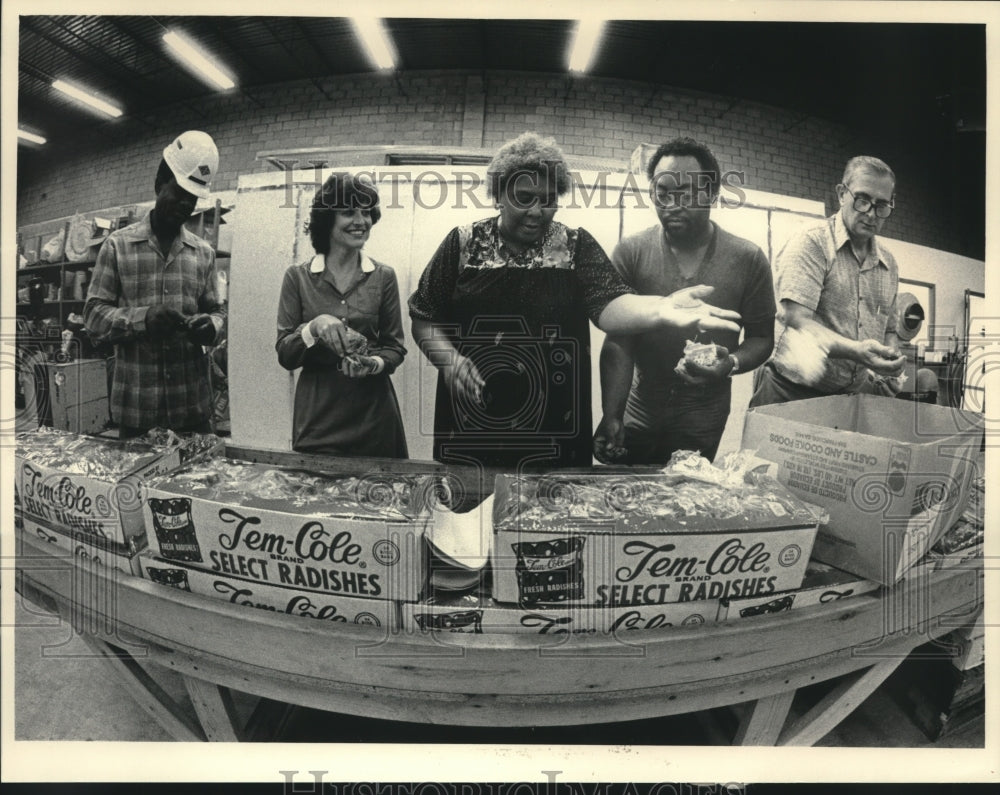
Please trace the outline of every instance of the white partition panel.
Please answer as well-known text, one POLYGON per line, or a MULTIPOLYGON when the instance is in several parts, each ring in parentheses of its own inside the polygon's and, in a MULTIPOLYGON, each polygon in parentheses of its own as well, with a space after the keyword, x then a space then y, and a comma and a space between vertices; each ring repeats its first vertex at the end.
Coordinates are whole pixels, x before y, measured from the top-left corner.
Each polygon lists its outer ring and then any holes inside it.
POLYGON ((278 365, 275 349, 277 303, 284 271, 296 258, 295 226, 302 223, 300 212, 301 184, 285 184, 284 175, 267 175, 241 178, 237 198, 238 211, 233 214, 233 241, 229 293, 229 377, 231 432, 234 444, 281 450, 290 449, 293 377, 278 365))

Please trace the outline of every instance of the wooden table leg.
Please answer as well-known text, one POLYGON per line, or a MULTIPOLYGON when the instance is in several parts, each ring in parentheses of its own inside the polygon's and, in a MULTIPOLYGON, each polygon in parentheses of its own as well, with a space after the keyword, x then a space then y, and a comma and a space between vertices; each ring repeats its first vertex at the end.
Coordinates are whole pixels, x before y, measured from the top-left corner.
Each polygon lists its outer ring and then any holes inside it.
POLYGON ((149 715, 175 739, 181 741, 194 741, 203 742, 206 738, 200 727, 187 716, 181 708, 139 664, 128 653, 92 636, 81 634, 80 638, 94 653, 105 660, 115 677, 149 715))
POLYGON ((734 745, 774 745, 778 738, 797 690, 793 689, 769 697, 757 700, 742 719, 733 742, 734 745))
POLYGON ((244 737, 229 689, 194 677, 183 676, 184 683, 207 739, 214 742, 241 742, 244 737))
POLYGON ((294 705, 265 698, 261 698, 254 710, 247 720, 243 733, 244 741, 253 742, 271 742, 280 740, 293 717, 300 708, 294 705))
POLYGON ((850 675, 804 715, 791 724, 778 738, 778 745, 812 746, 841 722, 884 682, 887 677, 899 666, 904 658, 900 657, 885 661, 850 675))

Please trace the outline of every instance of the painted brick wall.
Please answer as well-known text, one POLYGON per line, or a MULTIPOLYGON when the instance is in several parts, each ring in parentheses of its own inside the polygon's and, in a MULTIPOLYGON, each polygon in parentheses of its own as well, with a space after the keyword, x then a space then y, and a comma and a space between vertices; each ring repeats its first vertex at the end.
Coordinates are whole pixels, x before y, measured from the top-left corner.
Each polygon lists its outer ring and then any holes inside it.
POLYGON ((690 134, 712 146, 723 168, 744 171, 748 188, 829 202, 846 160, 853 154, 874 154, 888 161, 898 173, 899 208, 884 231, 889 237, 965 254, 970 246, 935 216, 928 174, 900 148, 899 152, 871 149, 863 136, 844 126, 736 98, 693 93, 645 83, 524 73, 414 72, 394 78, 382 75, 354 75, 268 86, 170 107, 155 115, 104 125, 99 133, 81 137, 70 146, 50 146, 46 162, 18 177, 18 225, 40 222, 81 211, 151 200, 158 153, 178 131, 194 128, 208 131, 220 148, 221 173, 214 186, 218 190, 235 189, 239 174, 264 171, 272 167, 254 158, 259 151, 328 146, 414 144, 458 147, 480 138, 488 151, 527 128, 554 135, 569 155, 613 160, 624 165, 639 142, 660 142, 679 134, 690 134), (467 101, 481 84, 484 102, 467 113, 467 101), (481 124, 482 130, 462 129, 469 124, 481 124))

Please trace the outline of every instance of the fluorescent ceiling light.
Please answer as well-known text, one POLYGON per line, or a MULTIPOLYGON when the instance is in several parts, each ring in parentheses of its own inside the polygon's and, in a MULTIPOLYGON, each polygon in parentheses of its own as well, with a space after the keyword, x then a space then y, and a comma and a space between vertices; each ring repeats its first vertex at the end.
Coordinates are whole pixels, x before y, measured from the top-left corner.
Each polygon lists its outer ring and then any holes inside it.
POLYGON ((597 19, 588 17, 579 21, 576 28, 570 50, 568 67, 571 72, 586 72, 591 66, 605 26, 605 20, 597 19))
POLYGON ((51 84, 54 88, 95 109, 112 117, 116 118, 121 116, 123 112, 120 108, 97 97, 93 94, 72 84, 62 80, 56 80, 51 84))
POLYGON ((18 127, 17 134, 18 138, 29 142, 41 145, 47 143, 47 139, 43 137, 19 128, 18 127))
POLYGON ((357 35, 371 60, 378 69, 391 70, 396 68, 396 60, 393 47, 381 19, 372 17, 354 17, 352 21, 357 35))
POLYGON ((176 56, 203 78, 212 85, 224 90, 232 89, 236 85, 231 77, 218 66, 212 58, 188 39, 175 31, 170 31, 163 36, 163 41, 173 52, 176 56))

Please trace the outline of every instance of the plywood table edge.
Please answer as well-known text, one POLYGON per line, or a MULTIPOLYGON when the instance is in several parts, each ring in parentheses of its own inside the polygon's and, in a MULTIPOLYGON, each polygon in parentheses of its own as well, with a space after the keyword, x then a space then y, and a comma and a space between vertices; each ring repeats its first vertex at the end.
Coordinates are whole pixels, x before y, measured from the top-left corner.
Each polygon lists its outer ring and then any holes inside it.
MULTIPOLYGON (((570 666, 620 672, 629 658, 620 656, 621 645, 584 639, 577 649, 542 644, 533 636, 452 636, 453 647, 433 646, 425 636, 381 638, 368 627, 310 627, 307 619, 260 612, 183 592, 172 592, 148 581, 77 562, 69 568, 35 558, 19 562, 23 590, 53 598, 63 616, 81 627, 106 627, 110 636, 98 639, 198 680, 278 700, 376 717, 466 725, 549 725, 634 719, 686 712, 754 699, 771 699, 773 705, 788 699, 778 697, 808 683, 884 665, 885 659, 901 659, 914 646, 952 629, 945 618, 959 608, 975 609, 982 597, 976 570, 937 572, 922 584, 904 585, 905 595, 931 597, 923 588, 930 586, 943 607, 922 618, 924 633, 911 632, 909 626, 879 638, 868 632, 854 644, 838 641, 833 649, 770 666, 750 665, 734 672, 687 681, 672 681, 669 674, 676 661, 663 649, 699 647, 760 638, 777 631, 793 634, 817 622, 824 627, 850 626, 859 614, 886 612, 885 596, 868 596, 789 613, 695 628, 676 628, 655 638, 651 632, 644 650, 653 651, 656 685, 631 687, 612 678, 580 682, 563 676, 562 687, 505 693, 503 683, 515 676, 532 678, 532 665, 541 666, 546 653, 554 656, 557 668, 570 666), (241 660, 212 651, 178 642, 178 635, 194 640, 214 616, 226 625, 236 618, 244 630, 243 647, 256 632, 288 633, 287 638, 328 644, 339 638, 346 644, 357 643, 354 652, 382 649, 380 676, 399 673, 399 681, 344 681, 301 673, 312 669, 275 670, 241 660), (119 611, 142 599, 174 616, 187 616, 194 624, 168 638, 140 624, 144 612, 132 610, 126 622, 119 611), (458 670, 501 657, 503 664, 471 680, 454 678, 458 670), (449 675, 449 688, 420 676, 419 660, 435 662, 429 669, 435 677, 449 675), (70 573, 70 587, 58 586, 59 575, 70 573), (869 655, 857 655, 858 645, 868 645, 869 655), (391 662, 393 653, 410 662, 391 662), (80 588, 82 575, 90 587, 80 588)), ((778 740, 773 724, 764 733, 749 736, 765 743, 778 740)), ((348 673, 371 669, 374 656, 345 669, 348 673)))

